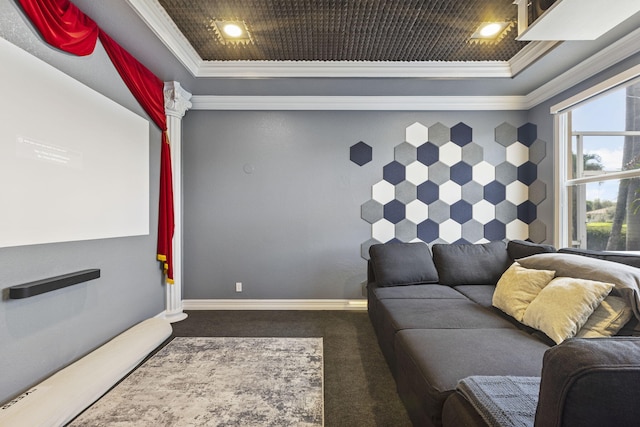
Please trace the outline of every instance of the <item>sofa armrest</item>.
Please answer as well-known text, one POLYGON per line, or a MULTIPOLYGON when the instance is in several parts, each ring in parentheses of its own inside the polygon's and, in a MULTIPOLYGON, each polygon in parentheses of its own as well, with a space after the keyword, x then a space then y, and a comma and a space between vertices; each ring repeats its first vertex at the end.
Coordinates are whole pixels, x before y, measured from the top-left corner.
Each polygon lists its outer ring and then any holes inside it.
POLYGON ((636 426, 640 418, 640 337, 614 337, 593 339, 572 339, 546 351, 544 355, 539 398, 534 425, 538 427, 563 426, 602 426, 606 425, 625 426, 636 426))

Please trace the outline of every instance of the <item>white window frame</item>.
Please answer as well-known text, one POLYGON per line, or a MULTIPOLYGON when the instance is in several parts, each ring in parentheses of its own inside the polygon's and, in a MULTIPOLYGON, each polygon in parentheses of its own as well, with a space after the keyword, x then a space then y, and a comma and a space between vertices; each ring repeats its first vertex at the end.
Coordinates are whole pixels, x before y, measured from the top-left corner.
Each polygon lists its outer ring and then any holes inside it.
MULTIPOLYGON (((555 210, 554 215, 554 231, 553 242, 556 247, 568 247, 572 245, 568 235, 569 223, 568 186, 602 181, 602 176, 593 176, 568 179, 569 161, 568 155, 572 140, 572 129, 569 112, 580 104, 593 98, 618 88, 635 79, 640 77, 640 64, 629 69, 573 96, 551 107, 550 111, 554 118, 554 176, 555 180, 554 193, 555 210)), ((640 171, 636 170, 607 173, 607 179, 621 179, 640 176, 640 171)))

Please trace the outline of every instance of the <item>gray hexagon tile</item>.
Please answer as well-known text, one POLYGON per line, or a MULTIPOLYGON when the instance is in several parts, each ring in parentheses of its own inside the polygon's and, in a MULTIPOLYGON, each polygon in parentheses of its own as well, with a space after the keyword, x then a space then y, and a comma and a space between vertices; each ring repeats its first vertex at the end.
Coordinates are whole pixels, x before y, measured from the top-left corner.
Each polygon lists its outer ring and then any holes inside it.
POLYGON ((506 224, 517 219, 517 209, 516 205, 509 201, 506 200, 501 202, 496 205, 495 216, 496 220, 504 224, 506 224))
POLYGON ((412 201, 417 199, 417 186, 409 181, 405 180, 397 184, 395 188, 395 198, 399 201, 404 204, 408 204, 412 201))
POLYGON ((395 147, 394 152, 394 160, 402 165, 406 166, 416 161, 417 161, 417 147, 416 147, 406 142, 395 147))
POLYGON ((474 181, 470 181, 462 186, 462 200, 463 200, 473 205, 483 199, 483 191, 484 189, 482 185, 474 181))
POLYGON ((484 238, 484 227, 482 223, 474 219, 472 219, 462 224, 462 235, 465 239, 471 243, 476 243, 484 238))
POLYGON ((438 185, 441 185, 450 180, 450 167, 443 163, 439 161, 429 166, 429 181, 434 183, 438 185))
POLYGON ((483 161, 483 148, 479 145, 473 142, 472 142, 462 147, 462 157, 463 161, 472 166, 473 166, 483 161))
POLYGON ((410 242, 417 238, 417 225, 406 218, 395 225, 395 238, 402 242, 410 242))
POLYGON ((496 167, 495 172, 495 180, 505 185, 509 184, 513 182, 517 179, 517 170, 516 166, 509 162, 503 162, 496 167))
POLYGON ((529 237, 532 241, 536 243, 540 243, 546 240, 546 235, 547 233, 546 226, 541 220, 537 219, 531 223, 529 227, 529 237))
POLYGON ((450 218, 450 205, 449 205, 441 200, 437 200, 429 205, 429 218, 439 224, 446 220, 450 218))
POLYGON ((502 145, 506 147, 515 142, 516 142, 518 137, 517 130, 515 127, 505 122, 495 128, 495 141, 502 145))
POLYGON ((529 147, 529 161, 535 164, 539 164, 546 156, 546 142, 538 139, 529 147))
POLYGON ((450 141, 450 129, 446 126, 441 123, 436 123, 428 128, 429 138, 430 142, 437 146, 441 146, 450 141))
POLYGON ((382 204, 373 199, 364 203, 361 207, 361 218, 371 224, 376 222, 383 218, 383 211, 384 209, 382 204))
POLYGON ((372 238, 361 244, 361 257, 367 260, 371 257, 369 255, 369 250, 372 245, 383 243, 373 238, 372 238))
POLYGON ((538 179, 532 183, 529 187, 529 200, 536 205, 539 205, 542 201, 546 199, 546 184, 542 181, 538 179))

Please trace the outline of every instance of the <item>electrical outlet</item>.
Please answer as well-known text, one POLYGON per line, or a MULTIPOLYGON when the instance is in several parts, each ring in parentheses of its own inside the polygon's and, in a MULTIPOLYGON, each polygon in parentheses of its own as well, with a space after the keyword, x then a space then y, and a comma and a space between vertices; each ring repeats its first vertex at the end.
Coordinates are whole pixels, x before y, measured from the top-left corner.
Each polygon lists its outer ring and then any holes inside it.
POLYGON ((242 282, 236 282, 235 286, 236 292, 242 292, 242 282))

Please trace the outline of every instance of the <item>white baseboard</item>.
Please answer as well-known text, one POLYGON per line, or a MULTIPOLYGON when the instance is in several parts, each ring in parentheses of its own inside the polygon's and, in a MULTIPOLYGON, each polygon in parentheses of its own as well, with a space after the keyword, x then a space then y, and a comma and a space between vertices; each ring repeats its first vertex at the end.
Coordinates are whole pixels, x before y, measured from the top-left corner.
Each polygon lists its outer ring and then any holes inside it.
POLYGON ((350 300, 336 299, 316 299, 308 300, 292 299, 268 300, 262 299, 258 300, 246 299, 188 299, 182 301, 184 310, 346 310, 363 311, 367 310, 367 300, 361 299, 350 300))

